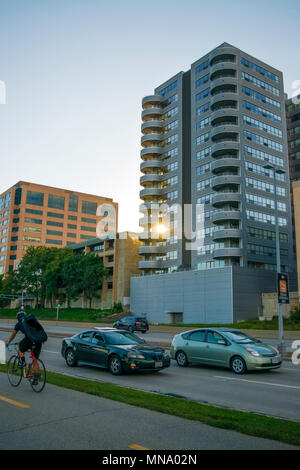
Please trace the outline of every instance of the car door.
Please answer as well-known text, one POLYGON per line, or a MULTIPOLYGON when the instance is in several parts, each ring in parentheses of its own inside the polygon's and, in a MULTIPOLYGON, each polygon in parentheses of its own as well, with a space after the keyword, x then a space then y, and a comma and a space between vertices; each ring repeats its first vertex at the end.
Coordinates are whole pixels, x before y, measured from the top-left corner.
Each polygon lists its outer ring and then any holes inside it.
POLYGON ((203 358, 206 346, 205 340, 206 334, 206 330, 199 330, 190 334, 186 342, 184 349, 187 355, 190 362, 197 363, 203 363, 203 358))
POLYGON ((129 325, 129 317, 124 317, 124 318, 120 320, 120 326, 121 328, 128 329, 129 325))
POLYGON ((87 362, 93 363, 100 366, 105 367, 107 366, 108 358, 108 347, 106 343, 105 338, 103 334, 98 332, 95 332, 92 337, 91 340, 91 345, 89 355, 89 361, 87 362))
POLYGON ((204 360, 206 364, 225 366, 229 365, 228 364, 230 351, 228 347, 229 343, 219 332, 212 330, 208 330, 206 338, 206 346, 204 352, 204 360))
POLYGON ((90 353, 91 341, 92 336, 93 332, 91 331, 86 331, 88 332, 84 332, 79 335, 79 339, 74 349, 76 353, 77 359, 78 361, 89 362, 90 353))

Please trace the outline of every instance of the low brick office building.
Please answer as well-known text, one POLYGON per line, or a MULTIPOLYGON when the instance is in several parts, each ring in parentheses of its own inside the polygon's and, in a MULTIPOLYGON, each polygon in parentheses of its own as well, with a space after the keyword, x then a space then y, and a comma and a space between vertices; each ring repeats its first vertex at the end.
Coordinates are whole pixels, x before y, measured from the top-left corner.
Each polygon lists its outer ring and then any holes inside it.
POLYGON ((118 204, 109 198, 26 182, 20 181, 0 195, 0 275, 12 270, 17 265, 29 246, 38 246, 61 247, 92 239, 99 235, 104 235, 107 230, 116 232, 118 228, 118 204), (102 209, 102 216, 98 215, 100 205, 102 209))
MULTIPOLYGON (((107 236, 96 238, 72 245, 71 247, 75 252, 94 253, 103 259, 103 266, 109 270, 110 274, 108 278, 104 278, 102 289, 99 293, 100 297, 93 300, 92 308, 111 308, 114 303, 120 302, 125 309, 129 309, 130 299, 130 282, 132 276, 136 276, 141 274, 141 270, 138 269, 138 262, 142 259, 138 252, 141 245, 138 233, 130 232, 117 233, 115 238, 107 236)), ((81 307, 85 308, 89 305, 87 299, 81 297, 78 301, 70 303, 72 307, 81 307)))

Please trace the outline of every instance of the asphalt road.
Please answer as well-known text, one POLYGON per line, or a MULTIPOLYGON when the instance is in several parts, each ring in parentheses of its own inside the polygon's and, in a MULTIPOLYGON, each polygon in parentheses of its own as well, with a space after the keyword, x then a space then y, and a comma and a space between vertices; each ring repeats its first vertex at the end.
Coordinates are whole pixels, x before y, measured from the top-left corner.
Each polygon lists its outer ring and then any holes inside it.
MULTIPOLYGON (((245 411, 255 412, 277 417, 300 421, 300 365, 296 366, 289 362, 284 362, 280 370, 253 372, 241 376, 237 376, 227 369, 201 366, 193 366, 186 368, 179 368, 175 361, 171 361, 171 367, 156 374, 152 373, 144 373, 125 375, 115 377, 105 370, 86 366, 79 366, 75 368, 68 368, 60 353, 62 339, 50 337, 44 345, 41 357, 44 361, 48 370, 120 385, 142 390, 166 394, 173 394, 204 403, 222 406, 245 411)), ((9 333, 0 331, 0 339, 4 340, 9 337, 9 333)), ((140 335, 149 342, 152 334, 140 335)))
POLYGON ((37 395, 32 391, 27 381, 23 380, 18 388, 14 388, 9 385, 6 374, 0 372, 0 414, 1 418, 0 437, 0 450, 129 450, 133 449, 166 450, 200 450, 204 449, 223 450, 268 450, 299 449, 278 442, 244 435, 236 432, 214 428, 200 423, 151 411, 47 384, 43 392, 37 395))

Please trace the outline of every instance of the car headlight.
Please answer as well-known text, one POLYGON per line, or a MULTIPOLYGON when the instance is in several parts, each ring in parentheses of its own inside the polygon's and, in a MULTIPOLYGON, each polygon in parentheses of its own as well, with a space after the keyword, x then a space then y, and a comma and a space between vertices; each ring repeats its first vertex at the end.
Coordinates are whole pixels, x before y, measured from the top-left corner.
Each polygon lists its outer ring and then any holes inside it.
POLYGON ((141 354, 136 353, 132 352, 130 353, 128 353, 128 358, 133 359, 146 359, 144 358, 146 357, 141 354))
POLYGON ((163 355, 165 358, 169 357, 169 351, 165 350, 163 355))
POLYGON ((245 348, 247 352, 251 354, 252 356, 259 357, 260 355, 260 353, 253 349, 249 348, 245 348))

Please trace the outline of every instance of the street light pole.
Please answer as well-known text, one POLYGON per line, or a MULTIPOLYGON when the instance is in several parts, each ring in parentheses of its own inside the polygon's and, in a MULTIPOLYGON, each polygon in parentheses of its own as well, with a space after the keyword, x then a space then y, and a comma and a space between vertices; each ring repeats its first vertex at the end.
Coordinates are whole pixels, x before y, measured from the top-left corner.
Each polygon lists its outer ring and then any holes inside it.
MULTIPOLYGON (((277 191, 276 178, 276 174, 284 174, 285 170, 282 169, 269 164, 265 165, 264 164, 264 168, 273 171, 274 187, 275 211, 274 209, 275 217, 275 227, 276 249, 276 269, 277 275, 281 273, 280 247, 280 238, 279 231, 278 214, 277 191)), ((283 333, 283 321, 282 304, 278 301, 278 330, 279 340, 278 349, 281 354, 283 354, 285 349, 283 333)))

